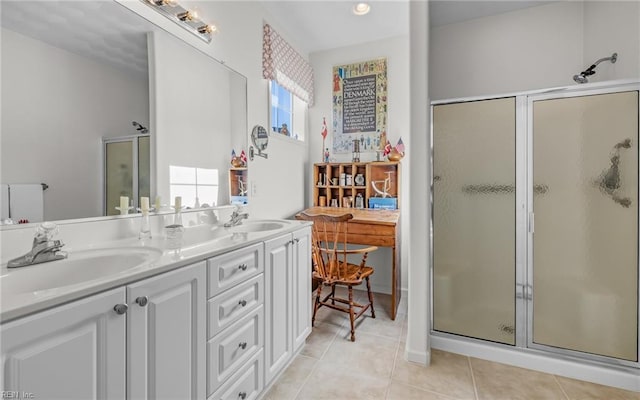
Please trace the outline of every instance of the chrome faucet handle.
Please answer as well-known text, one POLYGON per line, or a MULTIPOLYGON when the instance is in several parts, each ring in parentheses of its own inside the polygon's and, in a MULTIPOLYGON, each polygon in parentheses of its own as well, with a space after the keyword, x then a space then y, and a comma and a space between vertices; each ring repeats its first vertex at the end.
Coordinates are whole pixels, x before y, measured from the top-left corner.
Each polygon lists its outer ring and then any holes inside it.
POLYGON ((59 233, 58 227, 55 223, 49 222, 44 222, 39 225, 36 229, 34 240, 34 245, 37 243, 41 243, 45 242, 50 241, 52 237, 59 233))
MULTIPOLYGON (((25 256, 26 260, 31 263, 35 260, 44 255, 49 254, 49 258, 53 258, 60 250, 65 244, 59 240, 50 240, 38 244, 34 247, 30 253, 25 256)), ((63 258, 66 258, 66 254, 65 254, 63 258)))

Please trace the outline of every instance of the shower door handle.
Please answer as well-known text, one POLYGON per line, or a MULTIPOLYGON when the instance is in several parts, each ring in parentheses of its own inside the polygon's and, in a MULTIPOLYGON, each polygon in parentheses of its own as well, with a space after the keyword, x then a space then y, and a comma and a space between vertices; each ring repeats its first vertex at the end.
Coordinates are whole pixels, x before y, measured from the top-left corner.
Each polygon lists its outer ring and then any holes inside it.
POLYGON ((532 300, 532 285, 518 284, 516 286, 516 298, 520 299, 524 299, 529 301, 532 300))

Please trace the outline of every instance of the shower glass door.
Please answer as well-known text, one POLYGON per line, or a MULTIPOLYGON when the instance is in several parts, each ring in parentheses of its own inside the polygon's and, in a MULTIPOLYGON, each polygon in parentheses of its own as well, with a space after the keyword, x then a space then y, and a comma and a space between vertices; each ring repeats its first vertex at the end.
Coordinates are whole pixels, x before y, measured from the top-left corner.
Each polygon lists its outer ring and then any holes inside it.
POLYGON ((533 165, 532 175, 533 187, 547 188, 542 193, 532 190, 529 197, 535 217, 532 231, 529 278, 533 285, 533 300, 529 307, 529 346, 565 349, 636 362, 638 358, 638 234, 638 90, 618 93, 596 93, 572 97, 531 99, 529 109, 533 132, 530 153, 533 165))
POLYGON ((120 196, 127 196, 136 209, 139 205, 139 197, 150 197, 150 135, 138 135, 125 137, 103 138, 104 166, 104 215, 116 215, 120 213, 115 207, 120 206, 120 196))
POLYGON ((515 182, 516 98, 505 98, 433 106, 433 197, 433 330, 515 345, 515 182))

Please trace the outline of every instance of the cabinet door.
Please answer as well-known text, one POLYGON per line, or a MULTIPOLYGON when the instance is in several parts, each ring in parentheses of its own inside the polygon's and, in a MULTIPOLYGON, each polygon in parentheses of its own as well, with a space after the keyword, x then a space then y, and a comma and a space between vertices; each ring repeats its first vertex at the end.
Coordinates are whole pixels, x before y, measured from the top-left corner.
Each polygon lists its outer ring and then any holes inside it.
POLYGON ((125 288, 121 288, 96 295, 2 325, 1 334, 2 373, 0 377, 0 386, 3 391, 19 391, 21 398, 28 398, 23 392, 32 393, 32 398, 51 399, 123 399, 125 394, 125 315, 118 315, 113 309, 115 305, 125 301, 125 288))
POLYGON ((287 235, 274 239, 265 242, 265 338, 265 383, 268 384, 288 362, 292 354, 292 300, 291 241, 291 233, 287 235))
POLYGON ((127 297, 130 307, 128 315, 128 372, 127 389, 128 399, 205 399, 206 381, 206 276, 205 261, 141 281, 127 287, 127 297))
POLYGON ((293 233, 294 245, 292 270, 293 284, 293 300, 292 304, 293 310, 293 352, 297 351, 304 343, 311 330, 311 263, 310 228, 308 228, 293 233))

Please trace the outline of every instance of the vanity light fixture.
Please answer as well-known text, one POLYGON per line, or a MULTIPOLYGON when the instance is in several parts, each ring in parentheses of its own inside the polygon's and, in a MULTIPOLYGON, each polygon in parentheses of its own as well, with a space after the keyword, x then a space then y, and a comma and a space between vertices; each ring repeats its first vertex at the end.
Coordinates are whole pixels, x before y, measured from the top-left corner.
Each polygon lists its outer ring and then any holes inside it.
POLYGON ((177 5, 177 1, 175 0, 148 0, 149 2, 156 6, 165 6, 165 5, 173 7, 177 5))
POLYGON ((217 26, 213 24, 208 24, 202 21, 195 10, 189 10, 181 6, 177 0, 140 0, 143 2, 187 30, 208 43, 210 43, 214 34, 218 32, 217 26))
POLYGON ((353 10, 352 10, 355 15, 360 16, 365 15, 370 12, 371 6, 367 3, 361 2, 354 5, 353 10))

